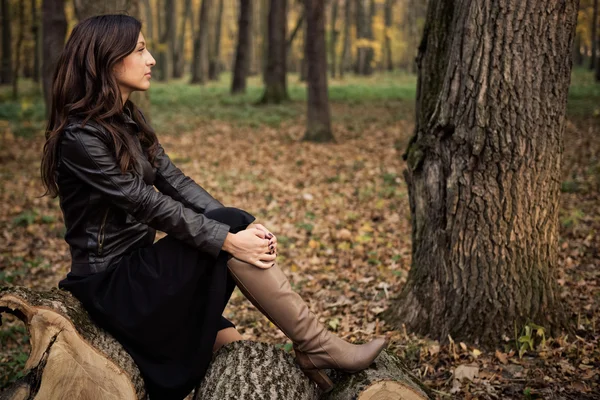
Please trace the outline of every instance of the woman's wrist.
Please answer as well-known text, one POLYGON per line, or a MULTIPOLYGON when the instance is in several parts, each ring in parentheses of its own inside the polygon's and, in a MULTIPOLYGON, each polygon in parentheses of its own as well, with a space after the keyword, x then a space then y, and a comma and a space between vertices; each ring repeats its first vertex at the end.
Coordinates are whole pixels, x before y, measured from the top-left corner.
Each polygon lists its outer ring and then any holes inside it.
POLYGON ((232 254, 233 249, 234 247, 235 235, 236 234, 228 233, 224 241, 222 248, 222 250, 232 254))

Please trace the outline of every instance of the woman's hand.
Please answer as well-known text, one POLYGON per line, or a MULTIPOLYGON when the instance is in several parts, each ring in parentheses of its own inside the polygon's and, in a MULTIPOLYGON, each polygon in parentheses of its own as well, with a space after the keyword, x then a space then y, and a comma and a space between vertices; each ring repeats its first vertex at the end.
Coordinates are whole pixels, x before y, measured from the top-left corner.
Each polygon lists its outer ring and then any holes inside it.
POLYGON ((250 228, 234 234, 228 234, 223 245, 223 249, 235 257, 241 260, 249 263, 259 268, 267 269, 274 265, 276 255, 269 247, 269 240, 264 232, 256 228, 250 228))
POLYGON ((261 231, 265 234, 265 238, 269 240, 269 254, 277 254, 277 238, 265 227, 261 224, 250 224, 247 229, 255 228, 261 231))

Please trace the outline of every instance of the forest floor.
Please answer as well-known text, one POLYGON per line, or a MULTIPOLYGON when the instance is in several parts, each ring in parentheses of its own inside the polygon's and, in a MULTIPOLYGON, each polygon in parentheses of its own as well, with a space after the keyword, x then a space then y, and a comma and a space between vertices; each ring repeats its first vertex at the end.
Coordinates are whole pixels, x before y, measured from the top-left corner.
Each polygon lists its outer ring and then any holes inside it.
MULTIPOLYGON (((406 280, 411 261, 411 225, 402 154, 413 131, 415 77, 390 73, 362 79, 350 77, 330 82, 335 144, 311 144, 300 141, 304 131, 304 87, 290 76, 291 104, 266 107, 253 105, 260 96, 260 83, 253 78, 247 96, 229 97, 227 76, 202 88, 189 86, 185 83, 152 84, 152 121, 162 143, 176 164, 225 204, 248 210, 279 237, 279 262, 293 284, 329 328, 348 341, 361 340, 389 331, 393 334, 391 350, 401 356, 418 377, 431 387, 439 398, 520 399, 554 398, 569 399, 600 399, 600 219, 600 88, 587 72, 578 71, 574 74, 564 141, 558 282, 576 334, 551 337, 535 326, 519 327, 513 338, 499 338, 496 351, 483 350, 448 339, 442 343, 389 326, 377 316, 390 305, 406 280)), ((64 226, 57 199, 39 197, 43 192, 39 177, 39 163, 43 142, 43 108, 39 95, 28 85, 20 102, 10 102, 8 87, 0 90, 0 285, 22 285, 43 289, 53 288, 69 269, 69 251, 63 238, 64 226)), ((292 347, 287 339, 236 291, 225 313, 247 339, 280 344, 288 351, 292 347)), ((0 388, 15 379, 28 356, 28 335, 21 323, 5 316, 0 332, 0 388)))

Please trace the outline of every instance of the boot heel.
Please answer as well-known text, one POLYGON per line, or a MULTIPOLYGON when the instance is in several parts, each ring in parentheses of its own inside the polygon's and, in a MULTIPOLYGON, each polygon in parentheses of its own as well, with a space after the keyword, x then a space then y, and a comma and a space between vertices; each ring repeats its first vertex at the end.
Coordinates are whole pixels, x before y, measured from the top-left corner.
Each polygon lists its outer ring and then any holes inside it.
POLYGON ((334 386, 333 383, 324 371, 317 369, 301 369, 306 376, 318 385, 321 390, 326 393, 332 390, 334 386))
POLYGON ((325 372, 316 367, 310 359, 307 354, 295 348, 296 359, 295 360, 297 364, 306 376, 318 385, 323 392, 328 392, 332 390, 334 385, 330 379, 325 372))

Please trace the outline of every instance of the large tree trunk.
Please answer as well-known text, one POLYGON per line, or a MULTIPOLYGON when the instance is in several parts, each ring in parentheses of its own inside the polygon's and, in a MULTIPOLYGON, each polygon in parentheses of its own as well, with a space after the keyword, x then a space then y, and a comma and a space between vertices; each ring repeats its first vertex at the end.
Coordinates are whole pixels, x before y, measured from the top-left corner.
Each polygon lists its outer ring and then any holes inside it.
POLYGON ((598 0, 594 0, 593 7, 591 26, 591 52, 590 69, 594 70, 596 65, 597 59, 597 53, 598 41, 599 41, 597 29, 598 21, 598 0))
POLYGON ((307 128, 303 140, 318 142, 327 142, 334 141, 331 126, 330 110, 328 97, 327 68, 325 37, 325 16, 324 3, 319 0, 305 0, 305 10, 307 29, 307 39, 304 44, 305 48, 305 58, 308 64, 307 128))
POLYGON ((252 27, 253 5, 253 0, 240 0, 240 8, 238 26, 238 37, 235 61, 232 82, 231 93, 245 93, 247 77, 249 72, 250 64, 251 39, 252 27))
MULTIPOLYGON (((113 0, 104 2, 100 2, 93 0, 75 0, 74 3, 77 17, 80 21, 95 15, 118 13, 125 13, 141 20, 141 9, 139 0, 113 0)), ((151 120, 149 91, 137 92, 132 93, 130 100, 143 111, 147 120, 151 120)), ((146 14, 146 18, 152 18, 151 11, 150 15, 146 14)), ((150 30, 149 35, 152 35, 152 30, 150 30)), ((151 39, 146 38, 147 42, 151 39)), ((144 5, 149 7, 149 4, 144 5)), ((61 51, 63 46, 61 45, 61 51)))
MULTIPOLYGON (((143 380, 137 367, 130 356, 112 336, 95 325, 77 300, 67 292, 56 289, 46 292, 37 292, 24 288, 0 288, 0 313, 9 312, 24 322, 30 337, 31 351, 25 366, 25 376, 0 393, 0 400, 12 400, 33 398, 47 400, 72 399, 146 399, 143 380)), ((224 346, 216 353, 205 377, 186 399, 223 400, 253 400, 259 398, 314 400, 322 399, 333 400, 387 398, 414 400, 428 399, 431 393, 406 368, 397 357, 384 351, 368 369, 355 374, 333 373, 332 378, 336 385, 335 391, 323 396, 296 365, 291 355, 269 344, 241 341, 224 346)))
POLYGON ((336 59, 336 55, 337 39, 339 35, 339 31, 336 26, 339 0, 333 0, 331 15, 330 32, 330 65, 331 77, 335 79, 336 73, 337 62, 336 59))
POLYGON ((412 220, 412 266, 408 281, 398 299, 386 313, 387 320, 399 326, 403 323, 411 330, 442 340, 448 337, 483 345, 495 344, 503 335, 514 337, 516 331, 532 321, 553 333, 564 326, 562 308, 555 275, 558 242, 557 227, 562 141, 571 68, 571 52, 579 0, 549 0, 523 6, 522 0, 466 0, 457 3, 435 0, 430 2, 419 58, 416 130, 407 150, 407 178, 412 220))
POLYGON ((39 84, 41 73, 41 40, 42 42, 39 16, 37 4, 37 0, 31 0, 32 20, 31 31, 34 42, 33 67, 33 81, 39 84))
POLYGON ((10 7, 10 0, 0 0, 2 23, 2 56, 0 62, 0 84, 8 84, 12 83, 12 39, 11 30, 10 7))
POLYGON ((351 46, 351 30, 352 12, 352 0, 345 0, 344 13, 344 39, 341 58, 340 68, 339 72, 341 77, 343 77, 348 68, 351 63, 351 54, 350 50, 351 46))
POLYGON ((13 83, 13 90, 12 94, 13 100, 17 100, 18 96, 18 83, 19 75, 21 68, 21 53, 23 44, 25 27, 25 18, 24 1, 20 1, 18 4, 19 28, 16 47, 14 68, 13 83))
POLYGON ((191 83, 205 84, 208 79, 209 55, 209 17, 211 0, 202 0, 202 3, 200 11, 199 25, 194 44, 194 52, 195 58, 193 67, 191 83))
POLYGON ((224 4, 224 0, 219 0, 219 6, 217 10, 215 25, 215 38, 214 45, 212 48, 209 66, 209 79, 212 80, 218 81, 221 68, 220 52, 221 42, 222 18, 223 14, 224 4))
POLYGON ((384 14, 385 30, 385 39, 384 46, 385 50, 386 68, 389 71, 393 71, 392 45, 391 42, 392 42, 393 16, 393 10, 394 0, 385 0, 384 14))
POLYGON ((52 86, 53 77, 58 59, 64 47, 67 25, 64 9, 64 0, 43 0, 42 5, 42 28, 43 46, 42 69, 43 90, 46 107, 46 117, 50 110, 52 86))
POLYGON ((189 18, 193 22, 192 4, 192 0, 186 0, 185 5, 180 32, 177 40, 176 51, 175 53, 176 55, 173 67, 173 78, 182 78, 185 68, 185 55, 184 51, 185 47, 185 34, 187 27, 187 22, 189 18))
POLYGON ((260 103, 267 104, 273 103, 277 104, 289 100, 289 96, 287 90, 287 62, 286 53, 287 7, 287 0, 270 0, 270 6, 268 20, 268 55, 267 68, 264 76, 265 86, 265 91, 260 103))

